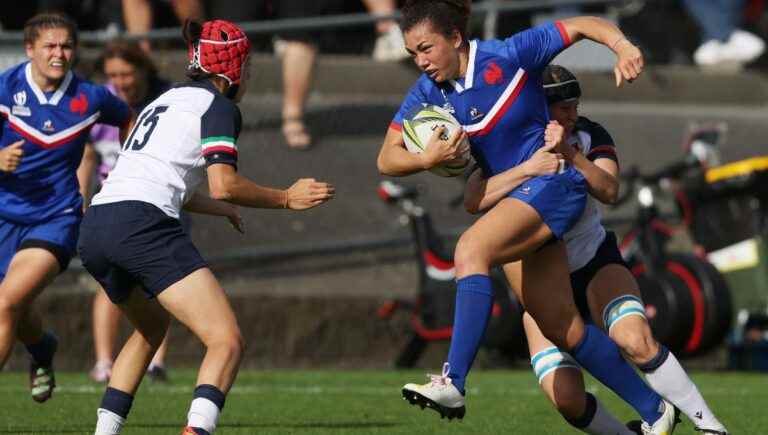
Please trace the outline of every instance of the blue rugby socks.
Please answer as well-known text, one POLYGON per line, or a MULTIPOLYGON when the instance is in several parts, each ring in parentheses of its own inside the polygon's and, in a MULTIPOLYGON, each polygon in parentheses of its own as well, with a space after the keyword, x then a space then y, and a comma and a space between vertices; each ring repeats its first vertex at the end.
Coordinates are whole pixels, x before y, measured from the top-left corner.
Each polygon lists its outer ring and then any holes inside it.
POLYGON ((490 277, 486 275, 475 274, 457 280, 457 288, 453 332, 448 356, 449 374, 453 384, 463 395, 465 392, 465 381, 481 343, 491 313, 493 301, 493 291, 490 277))
POLYGON ((606 334, 593 325, 585 325, 584 335, 580 343, 575 347, 571 353, 578 363, 602 383, 612 390, 635 409, 643 420, 651 424, 655 423, 662 414, 661 397, 643 382, 634 370, 621 355, 617 346, 606 334))

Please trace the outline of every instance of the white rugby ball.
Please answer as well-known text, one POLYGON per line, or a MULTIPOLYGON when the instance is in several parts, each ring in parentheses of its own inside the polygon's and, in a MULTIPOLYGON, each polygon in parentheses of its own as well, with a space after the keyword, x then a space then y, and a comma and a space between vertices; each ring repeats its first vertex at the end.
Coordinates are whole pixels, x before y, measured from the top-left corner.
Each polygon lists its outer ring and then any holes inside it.
MULTIPOLYGON (((444 132, 440 139, 447 140, 456 130, 461 128, 460 124, 447 110, 435 105, 418 106, 410 111, 403 119, 402 127, 404 140, 407 150, 412 153, 418 154, 424 152, 435 129, 445 127, 444 132)), ((430 172, 443 177, 454 177, 462 174, 470 161, 469 151, 461 160, 447 164, 441 164, 431 168, 430 172)))

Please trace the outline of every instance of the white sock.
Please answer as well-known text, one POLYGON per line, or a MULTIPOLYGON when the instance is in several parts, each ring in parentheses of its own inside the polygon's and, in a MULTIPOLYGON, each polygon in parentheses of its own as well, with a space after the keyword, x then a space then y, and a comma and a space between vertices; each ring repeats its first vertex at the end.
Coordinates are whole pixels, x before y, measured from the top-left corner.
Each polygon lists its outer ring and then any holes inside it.
POLYGON ((108 410, 101 408, 97 409, 97 421, 95 433, 94 435, 119 435, 126 419, 108 410))
POLYGON ((220 411, 217 405, 206 398, 198 397, 192 401, 188 415, 188 421, 187 426, 201 428, 211 433, 213 433, 216 427, 220 411))
POLYGON ((658 393, 678 408, 694 423, 696 427, 717 430, 725 430, 724 426, 717 419, 707 405, 704 399, 698 390, 673 354, 669 352, 667 359, 655 370, 645 373, 645 377, 652 388, 658 393))
POLYGON ((600 401, 595 398, 596 402, 596 411, 594 416, 589 425, 581 430, 587 434, 596 435, 634 435, 634 432, 630 431, 624 424, 619 421, 607 410, 603 407, 600 401))

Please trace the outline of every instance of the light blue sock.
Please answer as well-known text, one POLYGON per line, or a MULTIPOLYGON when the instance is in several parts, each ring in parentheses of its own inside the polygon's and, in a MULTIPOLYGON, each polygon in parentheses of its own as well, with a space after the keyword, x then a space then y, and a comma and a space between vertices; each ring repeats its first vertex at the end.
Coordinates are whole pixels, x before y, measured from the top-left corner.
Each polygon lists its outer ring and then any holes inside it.
POLYGON ((449 374, 453 384, 464 395, 466 378, 478 351, 491 313, 493 301, 493 292, 491 279, 487 275, 475 274, 457 280, 457 288, 453 332, 448 356, 449 374))
POLYGON ((612 390, 636 410, 643 420, 651 424, 655 423, 662 414, 661 404, 662 398, 648 386, 622 356, 616 344, 601 330, 593 325, 586 325, 584 336, 581 341, 574 349, 571 354, 579 364, 603 384, 612 390))

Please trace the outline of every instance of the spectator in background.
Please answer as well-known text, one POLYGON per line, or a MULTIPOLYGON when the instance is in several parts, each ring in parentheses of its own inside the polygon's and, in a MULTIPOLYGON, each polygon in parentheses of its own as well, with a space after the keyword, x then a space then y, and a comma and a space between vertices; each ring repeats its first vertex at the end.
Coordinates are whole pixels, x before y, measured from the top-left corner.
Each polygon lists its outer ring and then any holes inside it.
MULTIPOLYGON (((394 19, 380 20, 376 24, 376 30, 378 34, 372 55, 375 60, 380 61, 400 61, 408 58, 409 56, 405 49, 403 35, 397 23, 394 19)), ((374 15, 389 16, 393 15, 396 11, 396 7, 395 0, 361 0, 370 13, 374 15)))
MULTIPOLYGON (((309 94, 318 48, 315 42, 319 39, 316 31, 285 31, 278 33, 278 39, 275 45, 277 54, 282 56, 283 80, 282 132, 287 145, 292 149, 305 150, 311 146, 312 139, 304 120, 306 101, 309 94)), ((281 0, 273 4, 276 19, 284 19, 338 14, 345 13, 343 0, 281 0)), ((379 36, 374 47, 373 57, 380 61, 393 61, 407 58, 401 31, 394 19, 378 21, 376 27, 379 36)), ((362 0, 371 14, 392 15, 396 10, 394 0, 362 0)))
MULTIPOLYGON (((150 31, 154 24, 155 9, 159 3, 169 3, 180 23, 184 23, 188 19, 202 19, 204 16, 204 9, 201 0, 122 0, 122 9, 126 31, 128 34, 144 34, 150 31)), ((140 42, 142 49, 147 52, 152 48, 149 40, 145 39, 140 42)))
MULTIPOLYGON (((146 105, 168 89, 171 84, 159 77, 155 65, 137 43, 123 40, 116 40, 108 43, 98 62, 98 69, 106 76, 108 89, 131 107, 136 114, 140 113, 146 105)), ((117 128, 102 124, 96 124, 90 132, 90 142, 86 147, 81 165, 78 169, 78 179, 86 206, 91 198, 92 175, 97 174, 97 184, 101 185, 116 163, 121 146, 117 128)), ((121 313, 117 305, 111 303, 103 289, 98 289, 95 295, 92 314, 94 346, 96 362, 90 373, 91 378, 98 382, 107 382, 111 375, 118 329, 121 313)), ((149 366, 148 373, 151 379, 161 381, 168 379, 164 363, 167 346, 167 336, 149 366)))
POLYGON ((744 0, 683 0, 685 7, 695 20, 701 31, 702 43, 693 54, 693 61, 700 66, 712 66, 725 63, 735 63, 739 65, 743 65, 756 59, 765 51, 765 42, 758 36, 739 28, 742 22, 744 0))

